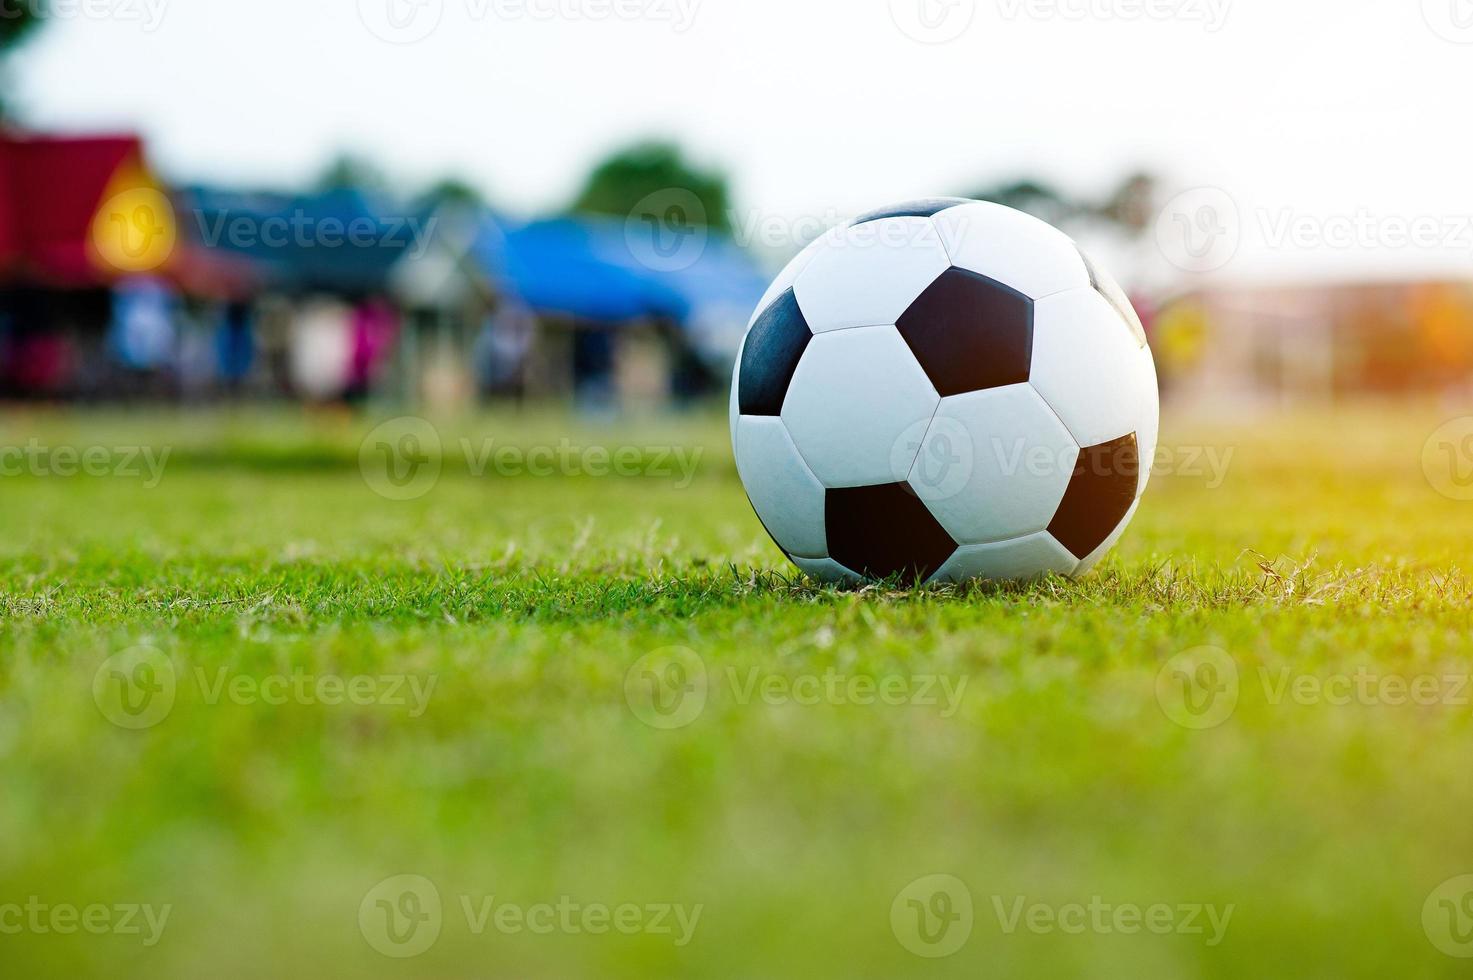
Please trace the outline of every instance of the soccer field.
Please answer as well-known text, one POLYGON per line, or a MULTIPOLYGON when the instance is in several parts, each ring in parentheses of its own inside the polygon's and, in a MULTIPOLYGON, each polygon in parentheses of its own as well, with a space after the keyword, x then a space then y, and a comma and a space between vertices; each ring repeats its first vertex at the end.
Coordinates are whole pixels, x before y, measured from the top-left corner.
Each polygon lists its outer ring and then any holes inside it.
POLYGON ((745 502, 720 417, 607 427, 501 414, 438 427, 445 460, 433 485, 383 481, 359 447, 378 419, 248 413, 175 418, 11 412, 0 438, 32 452, 0 485, 0 970, 16 978, 100 974, 145 977, 325 976, 488 977, 1464 976, 1472 944, 1473 875, 1473 639, 1469 611, 1473 505, 1435 491, 1422 465, 1429 437, 1455 410, 1367 404, 1334 412, 1168 424, 1165 458, 1131 530, 1099 572, 1084 580, 962 590, 817 589, 794 577, 745 502), (95 475, 63 476, 65 448, 94 449, 95 475))

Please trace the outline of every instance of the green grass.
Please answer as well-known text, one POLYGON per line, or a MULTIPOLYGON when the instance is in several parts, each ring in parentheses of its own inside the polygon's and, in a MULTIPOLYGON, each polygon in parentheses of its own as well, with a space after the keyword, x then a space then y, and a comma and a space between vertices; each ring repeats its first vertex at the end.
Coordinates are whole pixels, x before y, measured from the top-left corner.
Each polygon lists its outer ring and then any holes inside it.
POLYGON ((717 418, 594 429, 551 416, 483 418, 442 427, 445 441, 506 435, 515 443, 702 448, 696 478, 478 477, 454 460, 428 495, 402 503, 375 496, 358 471, 358 444, 371 423, 331 416, 196 413, 188 418, 10 413, 0 443, 170 447, 163 480, 25 475, 0 479, 0 930, 7 904, 171 906, 155 945, 139 935, 0 931, 2 975, 499 977, 1464 976, 1469 965, 1435 948, 1422 907, 1441 882, 1473 871, 1473 692, 1468 567, 1473 556, 1473 507, 1435 494, 1421 471, 1423 441, 1453 411, 1377 405, 1337 412, 1168 426, 1167 443, 1234 451, 1224 484, 1188 474, 1160 475, 1119 551, 1090 579, 956 590, 820 590, 791 575, 747 507, 717 418), (659 932, 514 931, 466 919, 491 895, 498 905, 701 906, 689 943, 659 932), (410 873, 433 881, 444 904, 438 941, 414 959, 381 956, 360 928, 359 906, 381 880, 410 873), (912 881, 937 873, 964 881, 976 913, 964 946, 947 959, 914 956, 892 931, 891 904, 912 881), (1082 933, 1004 928, 1021 898, 1050 908, 1209 905, 1232 914, 1221 934, 1133 932, 1085 921, 1082 933), (115 726, 94 697, 94 680, 109 657, 142 647, 175 678, 173 709, 141 731, 115 726), (1202 645, 1223 649, 1240 676, 1237 709, 1209 730, 1178 725, 1171 658, 1202 645), (661 677, 672 658, 706 679, 705 707, 681 728, 650 726, 639 662, 661 677), (1283 678, 1390 677, 1378 695, 1344 704, 1274 693, 1283 678), (348 685, 397 703, 331 704, 293 692, 264 704, 256 685, 293 674, 348 685), (794 680, 831 674, 883 683, 903 704, 785 696, 794 680), (1436 683, 1430 704, 1397 704, 1395 683, 1436 683))

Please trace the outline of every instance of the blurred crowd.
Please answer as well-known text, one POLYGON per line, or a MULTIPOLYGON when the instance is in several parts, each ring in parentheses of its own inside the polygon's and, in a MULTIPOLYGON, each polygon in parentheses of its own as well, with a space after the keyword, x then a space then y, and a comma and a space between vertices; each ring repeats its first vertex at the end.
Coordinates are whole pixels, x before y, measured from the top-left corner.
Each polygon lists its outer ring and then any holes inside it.
POLYGON ((203 186, 166 187, 150 169, 140 142, 130 137, 53 138, 0 134, 0 398, 90 400, 265 398, 356 402, 371 398, 464 405, 488 397, 572 396, 595 411, 632 399, 687 402, 719 390, 766 278, 746 252, 718 230, 692 224, 677 250, 663 249, 641 222, 589 213, 517 222, 462 194, 433 195, 406 205, 377 190, 345 184, 302 193, 267 193, 203 186))

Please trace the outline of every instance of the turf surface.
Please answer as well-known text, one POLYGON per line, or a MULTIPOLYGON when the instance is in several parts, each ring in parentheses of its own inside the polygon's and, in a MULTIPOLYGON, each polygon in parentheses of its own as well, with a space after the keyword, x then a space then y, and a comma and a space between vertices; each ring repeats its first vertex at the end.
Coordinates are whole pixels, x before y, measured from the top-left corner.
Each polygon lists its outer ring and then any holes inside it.
POLYGON ((447 457, 436 485, 410 500, 386 500, 360 468, 359 446, 377 418, 208 412, 181 418, 9 411, 0 443, 33 447, 33 460, 0 481, 0 968, 4 976, 296 976, 489 977, 1464 976, 1473 943, 1473 884, 1449 880, 1473 872, 1473 644, 1469 608, 1473 505, 1434 493, 1422 469, 1425 440, 1454 410, 1378 405, 1325 413, 1176 424, 1165 441, 1176 448, 1115 556, 1085 581, 919 592, 895 584, 855 592, 818 589, 791 575, 744 502, 719 418, 594 427, 554 417, 491 416, 439 427, 447 457), (58 447, 107 447, 115 471, 127 446, 170 451, 159 477, 46 473, 58 447), (628 447, 625 477, 521 473, 518 449, 628 447), (670 448, 700 453, 684 477, 670 448), (504 438, 508 455, 478 471, 504 438))

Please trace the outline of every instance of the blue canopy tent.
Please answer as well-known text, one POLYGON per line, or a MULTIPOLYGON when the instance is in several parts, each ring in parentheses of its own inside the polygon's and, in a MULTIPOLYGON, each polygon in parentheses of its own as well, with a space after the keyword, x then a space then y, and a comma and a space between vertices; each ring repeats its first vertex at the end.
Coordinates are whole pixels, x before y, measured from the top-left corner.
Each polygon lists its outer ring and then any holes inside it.
POLYGON ((624 223, 613 219, 584 216, 537 221, 508 229, 488 217, 473 248, 475 260, 500 282, 505 292, 517 297, 535 312, 609 326, 653 319, 671 321, 685 330, 704 355, 716 360, 733 357, 747 318, 767 286, 766 279, 742 248, 725 236, 712 232, 698 256, 685 268, 659 269, 639 260, 630 248, 624 223))
MULTIPOLYGON (((695 262, 687 267, 664 271, 646 268, 644 272, 681 297, 687 311, 681 322, 691 342, 705 361, 725 368, 734 360, 748 320, 768 286, 768 277, 759 270, 747 252, 728 237, 712 232, 695 262)), ((621 242, 621 253, 627 261, 635 261, 627 246, 621 242)))
POLYGON ((619 250, 628 250, 607 224, 580 219, 564 218, 538 221, 508 230, 488 221, 475 247, 477 261, 500 276, 506 289, 539 314, 565 317, 605 325, 619 325, 653 317, 683 321, 689 311, 687 301, 677 292, 627 261, 620 261, 619 250))
POLYGON ((515 298, 536 314, 573 323, 575 376, 600 376, 610 370, 611 352, 608 331, 636 324, 652 324, 665 330, 673 345, 672 387, 678 398, 697 394, 729 369, 749 313, 767 285, 744 251, 723 235, 709 234, 698 254, 684 268, 662 269, 657 262, 643 262, 632 252, 625 223, 616 219, 582 216, 542 220, 508 228, 486 215, 471 251, 473 261, 498 284, 498 291, 515 298))
POLYGON ((538 312, 571 316, 612 324, 658 315, 684 322, 704 306, 745 306, 744 319, 765 291, 766 280, 744 250, 727 237, 712 232, 698 257, 687 267, 663 270, 640 261, 630 250, 623 223, 608 219, 582 217, 541 220, 507 229, 492 219, 486 220, 474 248, 476 261, 502 279, 504 286, 538 312))

